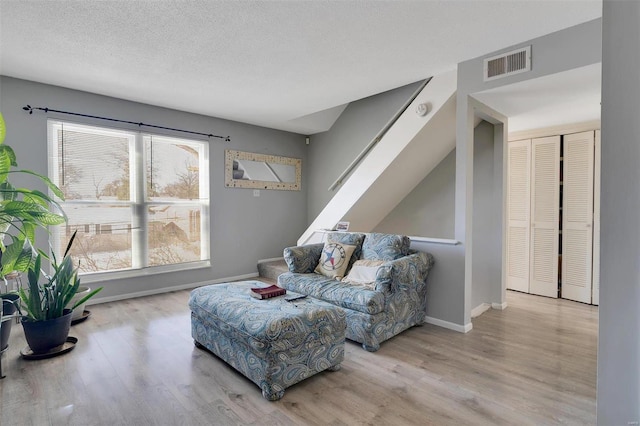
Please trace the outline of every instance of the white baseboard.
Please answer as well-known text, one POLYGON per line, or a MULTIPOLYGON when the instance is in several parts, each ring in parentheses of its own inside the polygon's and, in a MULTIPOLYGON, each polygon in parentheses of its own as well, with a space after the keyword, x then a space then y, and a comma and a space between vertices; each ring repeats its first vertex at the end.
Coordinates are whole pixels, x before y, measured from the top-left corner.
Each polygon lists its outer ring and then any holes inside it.
POLYGON ((275 257, 277 258, 259 259, 257 263, 262 263, 275 261, 284 260, 284 257, 275 257))
POLYGON ((459 332, 464 333, 471 331, 473 327, 471 323, 465 324, 466 325, 461 325, 446 321, 431 317, 427 316, 425 318, 425 322, 431 324, 459 332))
POLYGON ((504 310, 508 307, 507 302, 502 302, 504 303, 492 303, 491 306, 492 309, 500 310, 504 310))
POLYGON ((153 295, 165 293, 174 291, 197 288, 206 285, 217 284, 254 278, 258 277, 258 273, 252 273, 236 276, 223 278, 202 282, 185 284, 181 285, 148 290, 137 292, 104 297, 96 297, 87 302, 87 305, 92 305, 128 299, 153 295))
POLYGON ((492 304, 486 303, 482 303, 471 310, 471 318, 475 318, 479 316, 483 313, 491 308, 492 308, 492 304))

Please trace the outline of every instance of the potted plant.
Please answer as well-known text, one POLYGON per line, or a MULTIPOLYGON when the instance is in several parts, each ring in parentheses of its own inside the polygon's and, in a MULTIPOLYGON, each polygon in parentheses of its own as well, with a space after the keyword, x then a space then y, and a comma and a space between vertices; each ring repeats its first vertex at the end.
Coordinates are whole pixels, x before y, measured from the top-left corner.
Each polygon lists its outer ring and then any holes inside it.
POLYGON ((69 252, 77 233, 74 233, 65 251, 62 261, 58 263, 54 253, 50 259, 53 270, 53 275, 44 274, 40 268, 42 258, 47 256, 39 251, 35 261, 28 271, 28 289, 20 288, 21 309, 26 310, 21 320, 27 342, 34 354, 45 353, 64 344, 67 339, 72 318, 72 309, 83 304, 100 291, 102 287, 96 289, 90 292, 68 308, 71 301, 80 286, 77 268, 74 266, 69 252), (45 281, 40 281, 42 276, 45 281))
POLYGON ((78 304, 78 302, 84 298, 88 294, 92 291, 90 287, 82 285, 80 285, 76 293, 67 306, 68 307, 73 309, 72 318, 72 324, 82 319, 87 317, 90 311, 85 311, 85 303, 78 304))
MULTIPOLYGON (((9 175, 14 173, 33 176, 48 186, 52 193, 63 200, 63 192, 46 177, 29 170, 17 169, 16 156, 12 148, 4 143, 6 135, 6 129, 3 117, 0 112, 0 288, 0 295, 3 305, 3 314, 6 318, 15 312, 18 297, 15 292, 8 292, 6 276, 15 272, 26 272, 35 260, 35 253, 34 249, 36 229, 64 223, 66 218, 58 203, 46 194, 38 190, 16 187, 9 182, 9 175), (54 207, 57 212, 50 212, 49 207, 54 207)), ((5 321, 0 324, 1 335, 0 352, 6 349, 12 321, 5 321)))

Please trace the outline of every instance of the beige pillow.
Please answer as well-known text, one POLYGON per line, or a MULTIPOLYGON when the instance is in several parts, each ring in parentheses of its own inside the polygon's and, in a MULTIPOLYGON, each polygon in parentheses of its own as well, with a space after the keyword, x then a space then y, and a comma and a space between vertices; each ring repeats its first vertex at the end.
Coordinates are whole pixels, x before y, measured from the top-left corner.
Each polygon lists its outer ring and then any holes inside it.
POLYGON ((332 242, 327 242, 324 246, 320 260, 315 269, 316 272, 328 277, 333 278, 342 279, 349 264, 349 261, 356 247, 352 245, 348 245, 332 242))
POLYGON ((374 288, 378 269, 385 262, 380 260, 357 260, 353 265, 349 273, 342 281, 348 283, 363 285, 370 288, 374 288))

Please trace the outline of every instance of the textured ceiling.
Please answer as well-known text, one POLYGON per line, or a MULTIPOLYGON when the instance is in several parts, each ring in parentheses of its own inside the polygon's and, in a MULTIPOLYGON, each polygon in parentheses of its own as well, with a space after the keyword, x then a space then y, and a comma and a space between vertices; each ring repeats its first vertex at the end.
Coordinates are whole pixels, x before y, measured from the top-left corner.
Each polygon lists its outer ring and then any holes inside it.
POLYGON ((477 0, 421 1, 17 1, 0 0, 0 74, 82 90, 155 105, 307 134, 327 129, 346 103, 425 78, 453 68, 460 62, 601 16, 601 0, 543 1, 536 0, 504 1, 477 0))

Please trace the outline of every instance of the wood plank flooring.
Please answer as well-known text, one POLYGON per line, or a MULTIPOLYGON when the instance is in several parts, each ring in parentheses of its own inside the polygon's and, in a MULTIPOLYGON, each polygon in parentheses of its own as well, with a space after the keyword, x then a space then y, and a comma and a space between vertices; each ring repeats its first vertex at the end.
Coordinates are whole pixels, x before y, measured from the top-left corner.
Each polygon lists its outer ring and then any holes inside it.
POLYGON ((348 340, 343 368, 337 372, 323 372, 286 390, 284 399, 273 403, 263 399, 258 387, 211 354, 195 348, 191 339, 187 291, 90 306, 91 318, 71 328, 71 335, 79 338, 76 349, 61 357, 29 362, 19 358, 19 350, 26 345, 21 326, 15 324, 3 365, 7 378, 0 381, 0 425, 438 425, 595 425, 597 325, 598 307, 511 292, 507 299, 509 307, 504 311, 489 310, 473 321, 473 331, 465 335, 432 325, 417 326, 386 342, 377 353, 369 353, 348 340))

